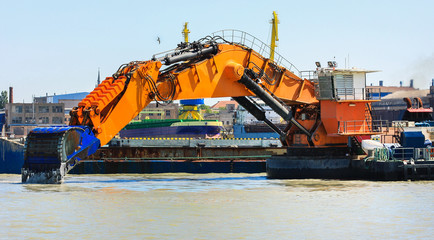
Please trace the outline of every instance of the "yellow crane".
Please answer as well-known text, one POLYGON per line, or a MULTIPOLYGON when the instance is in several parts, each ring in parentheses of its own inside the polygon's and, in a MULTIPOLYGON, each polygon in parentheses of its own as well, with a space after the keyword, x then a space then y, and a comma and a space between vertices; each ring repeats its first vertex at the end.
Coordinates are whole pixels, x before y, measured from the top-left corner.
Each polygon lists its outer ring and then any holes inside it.
POLYGON ((184 36, 184 42, 187 43, 188 43, 188 35, 190 32, 188 28, 187 29, 188 23, 189 22, 185 22, 184 24, 184 28, 182 32, 182 33, 184 36))
POLYGON ((273 13, 273 17, 271 21, 270 22, 272 25, 272 32, 270 48, 270 59, 274 61, 274 56, 276 45, 276 41, 279 41, 278 36, 278 27, 279 21, 277 15, 277 14, 274 10, 273 13))
MULTIPOLYGON (((197 103, 199 102, 203 104, 203 99, 197 99, 193 100, 181 100, 180 102, 182 106, 182 112, 179 116, 179 119, 187 119, 204 120, 204 119, 200 113, 198 107, 197 103)), ((188 35, 190 32, 188 28, 188 22, 184 22, 184 27, 182 33, 184 37, 184 42, 188 44, 188 35)))

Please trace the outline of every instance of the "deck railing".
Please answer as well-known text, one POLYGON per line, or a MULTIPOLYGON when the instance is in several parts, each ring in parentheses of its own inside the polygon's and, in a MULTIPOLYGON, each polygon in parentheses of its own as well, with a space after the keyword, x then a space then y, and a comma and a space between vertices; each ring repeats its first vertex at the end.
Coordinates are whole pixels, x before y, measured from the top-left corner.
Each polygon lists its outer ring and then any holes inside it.
POLYGON ((433 161, 434 159, 434 148, 408 148, 399 147, 395 148, 376 148, 374 152, 374 160, 379 161, 393 161, 414 160, 418 160, 433 161))
MULTIPOLYGON (((228 30, 223 30, 212 33, 212 37, 219 36, 229 42, 241 45, 246 47, 252 49, 264 57, 268 58, 270 55, 271 47, 263 42, 252 35, 243 31, 236 30, 230 29, 226 29, 228 30)), ((276 51, 274 54, 274 62, 278 65, 283 67, 297 75, 301 78, 301 72, 291 63, 278 53, 276 51)))
POLYGON ((317 81, 318 77, 316 73, 316 71, 312 70, 303 70, 305 71, 300 71, 301 77, 303 79, 307 79, 313 81, 311 80, 316 81, 317 81))
POLYGON ((434 148, 419 148, 415 149, 415 155, 416 153, 415 159, 421 159, 430 160, 430 161, 434 160, 434 148))
POLYGON ((388 132, 389 130, 388 121, 386 120, 372 120, 368 121, 364 120, 351 120, 349 121, 338 121, 338 134, 354 134, 373 133, 377 133, 388 132))
POLYGON ((415 148, 393 148, 392 150, 391 159, 394 160, 407 160, 414 159, 415 157, 415 148))
POLYGON ((365 92, 365 88, 335 88, 335 95, 337 100, 365 100, 366 98, 365 92))

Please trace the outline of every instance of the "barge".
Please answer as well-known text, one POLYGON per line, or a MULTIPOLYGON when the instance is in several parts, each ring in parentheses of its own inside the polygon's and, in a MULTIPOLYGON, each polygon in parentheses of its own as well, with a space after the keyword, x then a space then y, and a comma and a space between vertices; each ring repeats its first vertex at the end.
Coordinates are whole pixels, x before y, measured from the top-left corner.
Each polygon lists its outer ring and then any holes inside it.
MULTIPOLYGON (((70 174, 95 174, 118 173, 162 173, 175 172, 198 173, 265 173, 266 159, 277 154, 283 154, 286 149, 281 147, 280 141, 275 139, 203 139, 181 138, 136 138, 134 139, 114 139, 107 145, 101 148, 95 153, 80 161, 76 167, 71 170, 70 174)), ((24 144, 6 139, 0 139, 0 173, 20 174, 24 161, 24 144)))
MULTIPOLYGON (((386 180, 390 181, 403 180, 434 180, 434 148, 396 148, 390 153, 386 149, 373 151, 371 156, 366 158, 359 158, 346 154, 350 149, 340 148, 316 148, 315 150, 303 147, 297 148, 290 148, 282 147, 277 140, 269 139, 159 139, 144 138, 146 139, 113 139, 110 144, 100 149, 94 154, 83 160, 69 173, 74 174, 103 174, 126 173, 171 173, 175 172, 198 173, 266 173, 268 178, 279 179, 301 179, 308 178, 333 179, 386 180)), ((0 138, 0 173, 6 173, 19 174, 23 163, 24 145, 20 143, 0 138)))

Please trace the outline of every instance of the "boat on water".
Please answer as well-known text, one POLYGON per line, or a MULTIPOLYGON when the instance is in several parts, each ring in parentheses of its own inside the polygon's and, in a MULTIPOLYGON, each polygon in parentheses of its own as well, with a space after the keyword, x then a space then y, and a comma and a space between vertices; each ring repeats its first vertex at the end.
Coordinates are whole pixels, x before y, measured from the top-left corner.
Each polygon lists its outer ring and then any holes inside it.
POLYGON ((167 119, 163 120, 145 119, 138 122, 133 122, 127 125, 119 134, 121 138, 219 138, 223 128, 223 126, 221 122, 214 120, 177 119, 167 119))

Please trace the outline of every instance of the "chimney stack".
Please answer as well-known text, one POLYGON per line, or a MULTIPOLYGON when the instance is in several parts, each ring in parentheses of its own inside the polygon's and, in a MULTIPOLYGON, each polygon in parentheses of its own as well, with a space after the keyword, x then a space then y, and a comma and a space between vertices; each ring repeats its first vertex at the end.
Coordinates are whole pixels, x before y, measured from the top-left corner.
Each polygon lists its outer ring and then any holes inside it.
POLYGON ((9 87, 9 103, 13 103, 13 87, 9 87))
POLYGON ((100 68, 98 68, 98 73, 97 82, 97 86, 99 86, 101 82, 100 81, 100 68))
POLYGON ((379 82, 379 86, 382 87, 383 85, 383 80, 380 80, 379 82))
POLYGON ((412 78, 410 81, 410 88, 413 88, 414 86, 414 81, 412 78))

